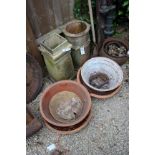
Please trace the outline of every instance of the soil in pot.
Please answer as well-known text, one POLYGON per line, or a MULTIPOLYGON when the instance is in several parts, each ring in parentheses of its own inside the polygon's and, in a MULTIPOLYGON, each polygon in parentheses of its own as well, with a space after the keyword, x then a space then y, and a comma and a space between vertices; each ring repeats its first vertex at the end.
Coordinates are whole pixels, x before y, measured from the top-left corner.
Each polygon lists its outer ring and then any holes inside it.
POLYGON ((106 74, 98 72, 99 73, 94 73, 90 76, 89 81, 90 85, 91 85, 96 88, 101 89, 105 89, 109 88, 109 78, 106 74))
POLYGON ((55 119, 60 122, 65 122, 63 123, 73 121, 79 117, 81 113, 83 105, 81 100, 75 93, 67 91, 63 91, 61 92, 60 92, 53 96, 51 100, 50 101, 49 108, 50 112, 55 119))
POLYGON ((106 48, 107 55, 108 53, 110 56, 117 57, 123 57, 127 56, 127 51, 126 47, 119 43, 111 43, 107 44, 105 48, 106 48))

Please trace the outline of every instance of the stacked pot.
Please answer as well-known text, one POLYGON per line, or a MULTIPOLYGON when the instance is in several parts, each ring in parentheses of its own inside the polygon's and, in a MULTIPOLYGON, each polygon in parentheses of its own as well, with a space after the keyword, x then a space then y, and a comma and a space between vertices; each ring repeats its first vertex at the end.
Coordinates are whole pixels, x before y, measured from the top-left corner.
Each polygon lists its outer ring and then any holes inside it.
MULTIPOLYGON (((45 90, 42 96, 40 104, 40 111, 46 125, 49 129, 56 130, 56 131, 61 133, 62 134, 69 134, 74 133, 78 131, 87 125, 91 117, 91 98, 89 93, 86 89, 86 88, 76 82, 68 80, 64 80, 51 85, 45 90), (58 119, 56 115, 58 114, 57 110, 53 109, 50 109, 51 106, 55 107, 56 106, 60 103, 52 102, 51 102, 56 96, 57 95, 61 93, 67 93, 65 92, 73 93, 77 95, 81 101, 81 109, 79 114, 75 119, 69 120, 66 119, 62 117, 58 119)), ((63 101, 62 105, 66 104, 64 103, 65 101, 60 96, 60 101, 63 101)), ((65 98, 66 100, 66 95, 65 98)))
POLYGON ((84 62, 88 60, 90 57, 90 38, 89 34, 90 26, 89 24, 83 21, 77 20, 73 20, 75 21, 68 22, 65 27, 63 31, 68 42, 72 44, 72 50, 71 55, 73 60, 74 68, 77 69, 82 66, 84 62))
POLYGON ((123 81, 123 72, 121 68, 117 63, 112 60, 108 58, 100 57, 94 57, 96 58, 92 58, 86 62, 84 64, 79 70, 77 75, 77 79, 78 83, 79 83, 85 86, 85 87, 89 92, 92 97, 100 98, 105 99, 111 97, 117 93, 120 89, 123 81), (93 82, 97 85, 95 86, 91 84, 93 83, 90 83, 90 79, 93 77, 95 77, 93 82))

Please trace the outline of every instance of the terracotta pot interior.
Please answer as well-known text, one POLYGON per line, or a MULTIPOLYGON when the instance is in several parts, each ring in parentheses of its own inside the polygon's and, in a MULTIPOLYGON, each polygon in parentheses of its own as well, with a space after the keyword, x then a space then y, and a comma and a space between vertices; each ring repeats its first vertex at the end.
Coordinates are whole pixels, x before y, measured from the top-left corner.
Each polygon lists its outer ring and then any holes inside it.
MULTIPOLYGON (((61 123, 55 120, 50 113, 49 108, 49 103, 52 97, 53 96, 59 92, 64 91, 69 91, 74 93, 78 95, 81 100, 84 104, 83 105, 82 111, 80 117, 78 117, 75 121, 79 120, 83 115, 85 115, 87 109, 91 107, 88 106, 90 105, 86 103, 89 102, 90 102, 90 95, 89 97, 87 93, 86 95, 86 91, 85 93, 82 88, 75 84, 66 83, 62 83, 58 85, 53 86, 55 87, 50 88, 50 90, 45 93, 42 99, 42 104, 40 104, 44 106, 42 106, 42 110, 46 118, 47 118, 51 121, 55 123, 57 123, 61 126, 66 125, 66 124, 61 123)), ((68 126, 70 126, 69 123, 68 126)))
POLYGON ((85 24, 81 22, 74 22, 76 23, 72 23, 68 25, 67 24, 66 31, 72 34, 77 34, 82 32, 86 30, 87 27, 86 24, 85 24))

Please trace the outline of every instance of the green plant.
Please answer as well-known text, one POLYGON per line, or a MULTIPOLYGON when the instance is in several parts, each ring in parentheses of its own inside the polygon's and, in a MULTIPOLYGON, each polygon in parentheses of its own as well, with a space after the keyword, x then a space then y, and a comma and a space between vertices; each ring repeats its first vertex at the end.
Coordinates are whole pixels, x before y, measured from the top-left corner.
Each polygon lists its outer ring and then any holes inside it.
POLYGON ((122 0, 120 8, 119 8, 117 16, 120 17, 120 16, 123 17, 127 17, 128 19, 129 15, 129 0, 122 0))
MULTIPOLYGON (((89 10, 88 5, 88 0, 75 0, 75 3, 73 11, 74 13, 74 17, 77 19, 85 21, 89 23, 90 24, 89 10)), ((91 0, 93 13, 94 19, 95 24, 96 22, 96 0, 91 0)))

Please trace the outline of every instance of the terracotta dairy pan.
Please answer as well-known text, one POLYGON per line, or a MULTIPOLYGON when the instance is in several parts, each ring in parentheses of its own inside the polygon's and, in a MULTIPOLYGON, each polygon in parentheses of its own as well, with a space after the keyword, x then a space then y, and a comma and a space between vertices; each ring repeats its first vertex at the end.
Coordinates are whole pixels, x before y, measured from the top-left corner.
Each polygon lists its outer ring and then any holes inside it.
POLYGON ((81 84, 87 89, 90 94, 91 97, 94 97, 100 99, 105 99, 109 98, 113 96, 119 92, 121 88, 121 85, 114 90, 109 92, 103 93, 96 92, 88 87, 86 86, 82 80, 81 75, 81 68, 80 68, 77 73, 77 83, 81 84))
POLYGON ((63 128, 73 126, 83 121, 88 115, 91 109, 91 98, 89 93, 85 87, 81 85, 76 82, 69 80, 62 80, 64 81, 56 82, 56 83, 49 86, 43 93, 42 98, 41 96, 40 107, 40 111, 42 116, 47 123, 58 128, 63 128), (74 121, 66 123, 63 123, 56 120, 54 118, 51 114, 49 109, 49 105, 50 101, 51 100, 53 96, 62 91, 67 91, 75 93, 81 100, 83 103, 82 112, 81 110, 81 115, 74 121))
POLYGON ((84 64, 81 68, 81 75, 80 73, 83 83, 92 90, 101 94, 102 93, 110 92, 115 90, 116 89, 122 84, 123 78, 123 72, 120 66, 114 61, 108 58, 100 57, 95 57, 90 59, 86 62, 84 64), (103 75, 103 74, 107 76, 108 78, 108 85, 109 86, 101 88, 103 87, 97 88, 99 87, 94 87, 94 86, 90 84, 90 77, 94 76, 95 74, 97 75, 98 73, 103 75))

